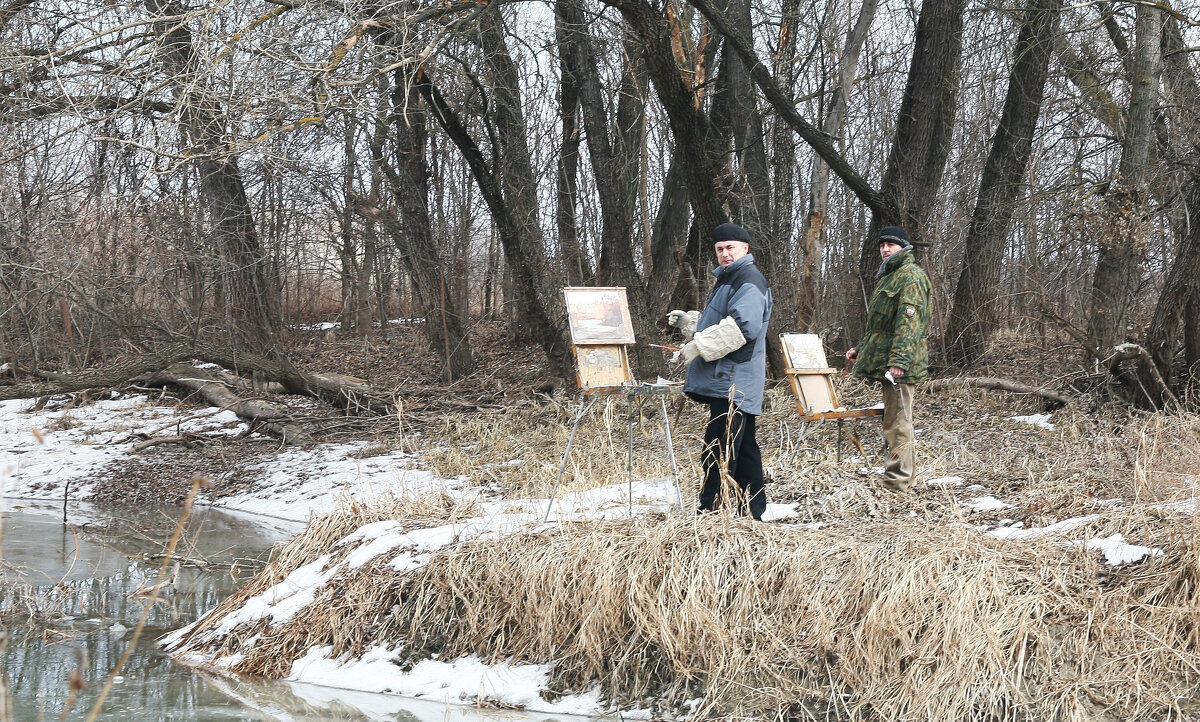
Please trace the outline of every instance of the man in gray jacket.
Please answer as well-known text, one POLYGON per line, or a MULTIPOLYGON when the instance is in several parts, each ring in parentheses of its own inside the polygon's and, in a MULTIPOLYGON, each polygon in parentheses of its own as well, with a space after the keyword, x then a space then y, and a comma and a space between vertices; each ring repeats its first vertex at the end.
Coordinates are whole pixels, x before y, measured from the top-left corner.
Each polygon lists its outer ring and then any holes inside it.
POLYGON ((688 366, 684 390, 690 398, 709 406, 710 414, 702 457, 705 479, 699 495, 699 510, 712 511, 721 490, 721 467, 727 462, 729 474, 740 487, 742 498, 748 499, 749 514, 759 520, 766 508, 761 452, 755 437, 755 417, 761 413, 766 369, 766 335, 773 304, 770 289, 749 252, 749 234, 737 224, 723 223, 712 232, 719 266, 712 271, 716 281, 703 312, 674 310, 668 316, 668 324, 681 329, 688 340, 680 352, 688 366))

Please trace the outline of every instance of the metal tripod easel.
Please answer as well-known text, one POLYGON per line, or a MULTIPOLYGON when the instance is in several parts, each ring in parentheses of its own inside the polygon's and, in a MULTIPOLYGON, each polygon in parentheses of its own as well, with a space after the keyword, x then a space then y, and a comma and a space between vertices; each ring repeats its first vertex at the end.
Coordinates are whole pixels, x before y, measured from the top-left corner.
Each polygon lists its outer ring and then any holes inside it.
POLYGON ((557 498, 557 494, 574 442, 580 422, 598 396, 624 395, 629 408, 627 462, 628 510, 631 517, 633 497, 632 480, 633 439, 634 418, 641 410, 646 399, 657 395, 660 400, 664 426, 665 440, 672 466, 672 481, 681 510, 684 506, 679 485, 679 471, 673 447, 667 403, 667 396, 682 393, 679 385, 641 384, 637 385, 587 389, 586 395, 574 420, 564 453, 548 503, 543 522, 547 522, 557 498))

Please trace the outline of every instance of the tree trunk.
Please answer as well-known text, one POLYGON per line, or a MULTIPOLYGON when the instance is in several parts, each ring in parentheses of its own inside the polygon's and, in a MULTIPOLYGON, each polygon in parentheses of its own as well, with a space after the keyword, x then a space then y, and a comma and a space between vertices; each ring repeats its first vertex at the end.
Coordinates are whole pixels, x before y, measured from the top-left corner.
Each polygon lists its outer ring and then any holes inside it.
MULTIPOLYGON (((820 281, 823 262, 826 212, 829 193, 830 166, 824 159, 818 156, 814 159, 809 187, 808 211, 802 227, 802 256, 797 286, 795 319, 798 329, 810 332, 815 331, 816 313, 820 297, 820 281)), ((853 86, 859 58, 878 5, 878 0, 864 0, 855 24, 845 42, 839 64, 837 81, 831 95, 830 104, 821 130, 832 138, 841 138, 847 109, 847 98, 853 86)))
MULTIPOLYGON (((616 116, 611 123, 605 111, 597 54, 580 5, 573 0, 559 0, 557 10, 564 43, 562 49, 571 80, 578 91, 588 149, 601 208, 601 246, 596 278, 601 285, 625 286, 636 337, 643 339, 654 337, 654 319, 650 314, 645 281, 637 270, 634 240, 636 231, 634 213, 637 201, 637 177, 642 141, 644 106, 644 83, 640 83, 640 52, 635 43, 625 43, 632 52, 625 53, 621 91, 618 96, 616 116)), ((659 370, 661 355, 643 344, 633 349, 633 367, 637 375, 646 376, 659 370)))
POLYGON ((693 89, 685 82, 672 50, 671 30, 662 14, 644 0, 604 0, 605 4, 617 9, 640 39, 646 52, 647 70, 667 116, 676 147, 688 155, 689 161, 684 167, 695 223, 705 234, 728 219, 715 181, 724 172, 720 161, 721 150, 707 117, 701 110, 693 89))
POLYGON ((188 26, 176 18, 184 15, 184 7, 176 0, 144 0, 151 13, 171 18, 156 20, 153 26, 162 43, 164 66, 173 86, 179 109, 179 127, 186 144, 199 151, 196 164, 201 180, 201 192, 209 214, 214 245, 224 251, 228 268, 225 284, 240 341, 255 350, 268 351, 275 346, 281 325, 277 290, 267 277, 267 260, 262 250, 242 180, 237 156, 224 140, 224 113, 200 73, 203 61, 198 55, 188 26))
POLYGON ((696 299, 697 271, 694 265, 688 262, 686 249, 689 224, 687 189, 682 168, 687 161, 683 154, 676 152, 672 156, 663 184, 663 188, 653 226, 651 243, 654 273, 648 278, 648 294, 653 318, 657 320, 673 308, 694 309, 699 304, 696 299), (677 293, 676 288, 685 289, 677 293))
POLYGON ((965 241, 966 248, 945 340, 948 357, 954 363, 965 366, 978 359, 999 322, 998 291, 1010 224, 1032 150, 1032 142, 1040 111, 1062 0, 1030 0, 1019 29, 1004 107, 984 168, 976 205, 965 241))
MULTIPOLYGON (((767 332, 769 340, 776 337, 786 325, 783 321, 791 318, 791 295, 788 275, 777 271, 787 267, 787 248, 771 235, 771 181, 766 149, 763 122, 757 106, 755 86, 743 59, 726 42, 718 74, 712 112, 714 129, 722 136, 728 136, 733 145, 733 155, 737 162, 732 168, 731 187, 727 192, 734 219, 747 229, 752 239, 751 248, 756 264, 775 289, 773 295, 775 307, 767 332)), ((730 0, 726 16, 737 33, 744 37, 752 36, 749 0, 730 0)), ((767 343, 768 367, 773 377, 781 377, 785 369, 781 347, 776 343, 767 343)))
MULTIPOLYGON (((1134 396, 1145 401, 1147 406, 1161 408, 1166 400, 1154 384, 1155 372, 1167 387, 1175 386, 1175 359, 1180 346, 1184 348, 1185 366, 1184 387, 1200 379, 1200 369, 1193 366, 1197 359, 1195 347, 1189 352, 1189 341, 1195 344, 1195 328, 1189 331, 1188 322, 1195 323, 1194 311, 1200 298, 1200 223, 1196 222, 1200 209, 1200 174, 1197 170, 1197 152, 1193 150, 1186 155, 1182 164, 1189 170, 1182 180, 1183 219, 1179 226, 1180 239, 1147 330, 1145 347, 1151 359, 1139 364, 1137 373, 1141 388, 1151 390, 1149 397, 1134 396)), ((1164 19, 1163 38, 1163 84, 1171 105, 1179 110, 1174 120, 1180 127, 1181 140, 1186 147, 1194 149, 1200 141, 1200 86, 1187 59, 1186 47, 1176 19, 1164 19)))
POLYGON ((565 0, 556 3, 556 34, 562 49, 559 54, 561 79, 560 92, 560 111, 562 118, 562 142, 559 155, 556 207, 556 215, 559 249, 568 285, 577 286, 589 283, 592 277, 590 262, 583 253, 578 236, 576 207, 578 200, 578 169, 581 132, 579 125, 579 92, 575 69, 576 63, 573 53, 566 51, 570 46, 572 33, 576 32, 570 23, 570 14, 576 12, 573 8, 573 0, 565 0))
POLYGON ((442 360, 445 381, 451 381, 469 373, 475 368, 466 329, 467 323, 452 294, 447 293, 446 262, 432 233, 428 201, 429 170, 425 155, 427 142, 425 106, 409 75, 402 70, 395 73, 392 91, 392 117, 390 125, 395 151, 395 169, 385 162, 381 147, 374 149, 375 159, 392 184, 392 195, 398 205, 399 221, 392 215, 359 200, 355 208, 366 217, 383 225, 393 238, 424 312, 426 334, 434 351, 442 360))
POLYGON ((1152 6, 1138 5, 1136 12, 1134 69, 1127 128, 1123 143, 1120 173, 1106 194, 1106 215, 1096 241, 1100 248, 1088 312, 1088 341, 1097 352, 1112 347, 1123 338, 1129 310, 1141 279, 1141 269, 1146 243, 1145 232, 1146 201, 1149 164, 1154 128, 1154 114, 1157 109, 1161 68, 1162 11, 1152 6))
POLYGON ((261 430, 287 444, 309 445, 315 441, 311 435, 298 425, 290 421, 286 412, 274 404, 258 399, 243 399, 227 387, 225 383, 207 371, 185 363, 172 365, 151 375, 145 382, 146 386, 157 387, 173 384, 195 391, 212 406, 232 412, 242 419, 251 423, 252 427, 259 426, 261 430))
MULTIPOLYGON (((896 131, 889 155, 881 192, 888 202, 884 208, 874 210, 867 238, 862 241, 859 263, 859 281, 866 297, 875 285, 875 274, 880 262, 876 240, 878 232, 883 226, 897 224, 905 227, 915 244, 927 244, 924 234, 925 222, 939 190, 952 136, 959 85, 965 0, 929 0, 922 5, 906 87, 898 113, 896 131)), ((848 333, 851 338, 860 338, 865 327, 865 306, 856 306, 848 321, 848 333)))

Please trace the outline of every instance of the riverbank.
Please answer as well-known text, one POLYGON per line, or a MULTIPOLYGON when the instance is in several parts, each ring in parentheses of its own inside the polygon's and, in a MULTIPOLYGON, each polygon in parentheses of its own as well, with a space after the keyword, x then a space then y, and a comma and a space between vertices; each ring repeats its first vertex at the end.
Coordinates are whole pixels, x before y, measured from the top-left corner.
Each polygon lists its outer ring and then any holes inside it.
MULTIPOLYGON (((1031 399, 967 391, 918 397, 921 476, 914 495, 898 498, 878 485, 879 436, 872 422, 852 425, 862 449, 847 440, 838 454, 836 427, 801 424, 783 389, 772 389, 760 426, 772 502, 766 524, 682 513, 693 506, 701 416, 694 404, 668 405, 681 481, 677 492, 659 407, 652 404, 633 416, 634 464, 627 470, 629 408, 617 400, 597 404, 582 422, 557 505, 548 500, 580 400, 475 380, 480 387, 507 388, 506 396, 421 397, 441 410, 382 421, 305 450, 257 440, 232 415, 196 407, 181 399, 134 394, 79 404, 74 397, 0 404, 5 497, 70 498, 157 495, 177 500, 194 475, 206 478, 201 503, 311 523, 276 555, 267 569, 204 619, 167 640, 177 655, 208 668, 457 703, 536 711, 633 716, 779 716, 798 719, 1004 718, 1127 719, 1193 715, 1200 665, 1192 622, 1196 608, 1200 423, 1195 416, 1135 414, 1114 406, 1047 410, 1031 399), (144 445, 164 430, 197 443, 144 445)), ((873 403, 873 390, 850 381, 842 391, 854 406, 873 403)), ((296 400, 296 415, 318 411, 296 400)))

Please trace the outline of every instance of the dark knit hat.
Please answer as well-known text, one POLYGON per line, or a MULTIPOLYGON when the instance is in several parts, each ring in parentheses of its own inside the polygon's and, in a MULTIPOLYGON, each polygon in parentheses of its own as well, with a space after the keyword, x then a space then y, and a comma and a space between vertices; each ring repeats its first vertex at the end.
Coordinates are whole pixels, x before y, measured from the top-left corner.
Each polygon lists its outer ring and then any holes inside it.
POLYGON ((878 239, 878 243, 890 242, 899 245, 905 249, 912 248, 912 244, 907 233, 904 228, 897 226, 888 226, 881 229, 880 234, 878 239))
POLYGON ((719 225, 713 230, 712 234, 713 242, 718 243, 725 241, 740 241, 750 243, 750 237, 746 230, 736 224, 727 222, 719 225))

